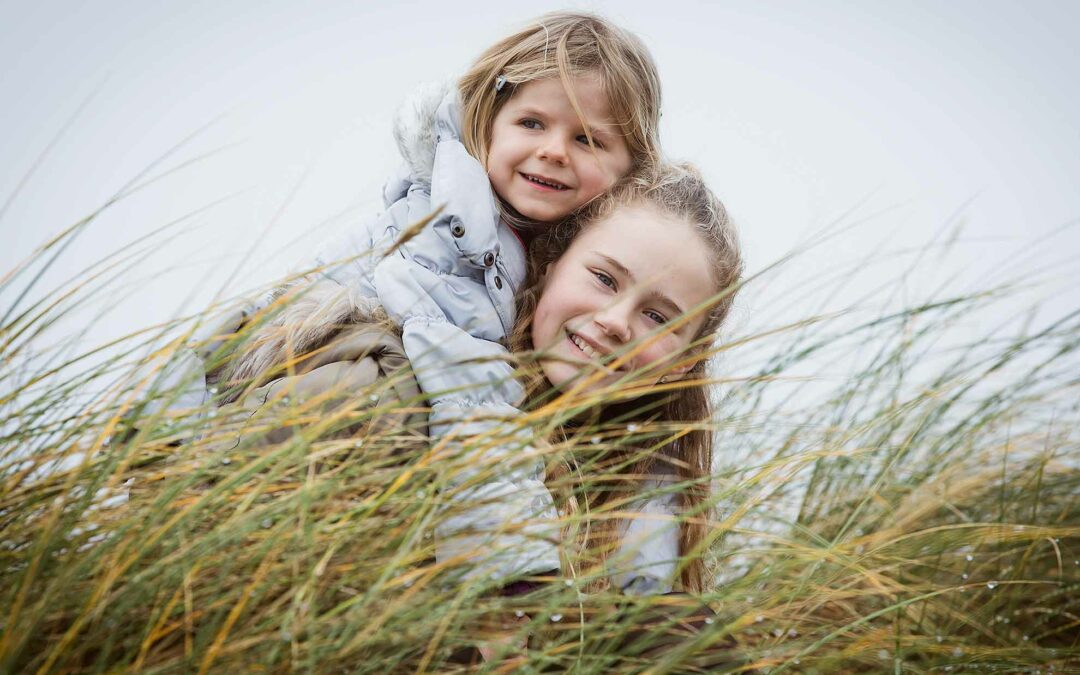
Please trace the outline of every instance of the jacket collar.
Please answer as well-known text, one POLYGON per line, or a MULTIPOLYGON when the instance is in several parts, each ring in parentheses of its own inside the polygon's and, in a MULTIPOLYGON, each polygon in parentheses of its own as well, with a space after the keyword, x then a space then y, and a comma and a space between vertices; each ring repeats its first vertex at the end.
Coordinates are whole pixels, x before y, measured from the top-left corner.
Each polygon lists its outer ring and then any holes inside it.
POLYGON ((506 253, 522 262, 511 266, 523 268, 524 245, 517 237, 499 238, 499 209, 488 178, 480 162, 469 154, 462 143, 460 107, 456 88, 447 84, 423 86, 399 108, 394 125, 394 135, 405 166, 387 185, 384 195, 388 204, 401 198, 412 185, 429 189, 432 207, 442 207, 440 219, 451 223, 458 222, 463 226, 464 234, 455 239, 455 244, 464 255, 474 260, 482 260, 486 253, 493 252, 497 254, 509 244, 520 250, 506 253))

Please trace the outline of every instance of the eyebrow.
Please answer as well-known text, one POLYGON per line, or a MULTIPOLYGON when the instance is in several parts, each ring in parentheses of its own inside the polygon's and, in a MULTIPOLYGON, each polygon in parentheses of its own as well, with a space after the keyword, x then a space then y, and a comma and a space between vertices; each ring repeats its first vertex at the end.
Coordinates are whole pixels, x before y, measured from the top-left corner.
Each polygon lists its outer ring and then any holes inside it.
POLYGON ((545 116, 546 112, 531 106, 525 106, 519 105, 516 109, 516 115, 526 115, 545 116))
MULTIPOLYGON (((617 260, 609 256, 598 251, 593 251, 593 253, 610 265, 631 282, 631 284, 638 283, 632 272, 617 260)), ((685 310, 669 296, 659 291, 650 291, 650 296, 670 306, 679 315, 685 314, 685 310)))

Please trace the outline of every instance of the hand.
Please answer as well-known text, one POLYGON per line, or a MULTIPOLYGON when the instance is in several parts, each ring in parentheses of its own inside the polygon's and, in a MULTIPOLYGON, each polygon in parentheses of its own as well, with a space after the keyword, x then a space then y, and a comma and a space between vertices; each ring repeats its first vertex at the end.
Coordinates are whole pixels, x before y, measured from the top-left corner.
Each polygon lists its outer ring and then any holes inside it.
POLYGON ((495 660, 499 652, 504 651, 508 645, 512 648, 503 663, 507 666, 515 667, 525 661, 525 655, 514 655, 514 652, 526 650, 528 645, 528 635, 522 629, 531 621, 527 615, 519 616, 506 616, 494 630, 494 636, 476 645, 484 661, 491 662, 495 660))

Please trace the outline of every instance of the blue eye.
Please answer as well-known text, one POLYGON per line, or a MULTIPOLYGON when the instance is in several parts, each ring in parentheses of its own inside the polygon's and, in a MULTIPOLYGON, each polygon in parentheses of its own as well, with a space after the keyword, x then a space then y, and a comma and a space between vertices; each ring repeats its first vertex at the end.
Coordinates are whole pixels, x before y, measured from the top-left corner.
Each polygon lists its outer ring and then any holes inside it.
POLYGON ((540 129, 541 125, 539 121, 529 118, 525 118, 518 123, 526 129, 540 129))
MULTIPOLYGON (((589 144, 588 137, 583 134, 576 137, 576 139, 578 142, 587 146, 589 144)), ((599 140, 594 137, 593 140, 593 145, 598 149, 604 150, 604 146, 599 140)))
POLYGON ((648 310, 643 313, 657 324, 663 324, 667 323, 667 319, 663 315, 651 310, 648 310))
POLYGON ((595 271, 593 273, 595 278, 602 284, 610 288, 614 289, 616 286, 614 279, 608 275, 603 272, 595 271))

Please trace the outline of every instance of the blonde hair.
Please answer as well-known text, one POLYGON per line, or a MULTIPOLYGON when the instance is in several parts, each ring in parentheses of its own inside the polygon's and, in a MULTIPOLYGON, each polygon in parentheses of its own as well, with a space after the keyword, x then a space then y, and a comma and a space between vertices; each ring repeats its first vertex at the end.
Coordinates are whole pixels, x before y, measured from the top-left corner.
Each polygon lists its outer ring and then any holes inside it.
MULTIPOLYGON (((538 237, 531 245, 529 278, 518 304, 518 318, 511 340, 515 351, 532 352, 532 319, 542 291, 542 272, 567 250, 579 232, 623 207, 639 205, 651 207, 691 223, 709 249, 717 292, 691 345, 705 354, 732 306, 743 268, 736 231, 723 205, 691 165, 668 165, 633 175, 559 225, 538 237)), ((679 494, 683 514, 694 515, 680 523, 681 584, 684 590, 701 591, 706 587, 706 573, 700 550, 708 531, 710 480, 712 461, 712 434, 706 423, 713 417, 705 373, 706 359, 698 359, 677 386, 660 394, 650 393, 599 411, 598 421, 673 423, 680 433, 659 453, 687 486, 679 494)), ((579 491, 589 509, 603 504, 621 489, 624 493, 639 484, 640 478, 656 472, 658 457, 639 448, 615 451, 614 465, 619 467, 616 474, 605 476, 599 486, 587 484, 579 491)), ((618 542, 619 521, 609 518, 593 525, 578 546, 599 565, 618 542)), ((567 464, 554 461, 549 467, 547 479, 554 492, 565 492, 565 485, 573 472, 567 464)), ((525 379, 531 398, 540 396, 551 386, 536 373, 525 379)), ((576 499, 564 499, 569 511, 578 511, 576 499)), ((572 422, 555 432, 565 438, 573 426, 572 422)))
POLYGON ((543 16, 521 30, 501 40, 483 52, 467 73, 459 80, 464 144, 471 155, 486 165, 494 120, 502 106, 513 96, 516 86, 530 81, 559 77, 576 112, 583 117, 570 83, 571 78, 587 73, 598 74, 612 115, 621 128, 632 160, 631 171, 655 162, 659 156, 658 126, 661 107, 660 81, 655 65, 647 49, 638 38, 596 15, 576 12, 555 12, 543 16), (496 79, 505 77, 505 84, 497 90, 496 79))

